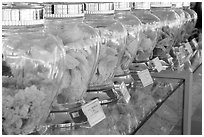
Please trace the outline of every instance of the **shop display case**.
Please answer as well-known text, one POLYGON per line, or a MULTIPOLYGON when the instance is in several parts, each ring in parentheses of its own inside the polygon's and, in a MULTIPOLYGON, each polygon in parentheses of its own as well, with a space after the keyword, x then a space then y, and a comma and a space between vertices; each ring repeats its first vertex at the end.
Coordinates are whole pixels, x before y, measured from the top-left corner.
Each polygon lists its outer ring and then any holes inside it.
POLYGON ((150 9, 150 3, 138 2, 133 3, 133 9, 131 12, 129 3, 98 2, 94 3, 90 2, 86 3, 48 2, 45 3, 4 3, 2 9, 2 41, 3 45, 2 50, 2 63, 3 67, 2 80, 2 133, 20 135, 24 134, 33 135, 168 135, 179 135, 183 134, 187 135, 191 134, 191 118, 193 111, 192 100, 193 92, 193 76, 197 71, 201 69, 202 59, 202 55, 201 40, 192 34, 197 20, 197 14, 189 8, 189 4, 181 10, 181 4, 177 7, 172 8, 172 3, 155 2, 150 9), (161 67, 159 72, 157 64, 161 63, 161 67), (135 57, 137 62, 132 62, 135 57), (158 59, 156 64, 154 58, 158 59), (187 31, 189 25, 190 31, 187 31))
MULTIPOLYGON (((183 72, 177 74, 168 71, 155 74, 156 73, 151 73, 154 83, 146 87, 142 87, 135 83, 133 87, 127 89, 131 97, 128 103, 124 102, 125 101, 121 98, 114 102, 101 105, 107 118, 100 122, 96 125, 90 128, 87 124, 81 125, 66 123, 55 125, 50 125, 44 134, 57 134, 80 135, 97 135, 101 134, 108 135, 112 135, 143 134, 169 134, 177 125, 177 130, 182 134, 188 134, 190 129, 190 122, 191 108, 189 103, 191 103, 191 83, 190 85, 192 75, 191 73, 183 72), (154 127, 155 130, 151 133, 151 130, 144 130, 148 128, 145 125, 154 127), (154 121, 151 125, 148 119, 155 121, 156 119, 157 126, 154 121)), ((137 81, 137 73, 132 73, 132 77, 137 81)))

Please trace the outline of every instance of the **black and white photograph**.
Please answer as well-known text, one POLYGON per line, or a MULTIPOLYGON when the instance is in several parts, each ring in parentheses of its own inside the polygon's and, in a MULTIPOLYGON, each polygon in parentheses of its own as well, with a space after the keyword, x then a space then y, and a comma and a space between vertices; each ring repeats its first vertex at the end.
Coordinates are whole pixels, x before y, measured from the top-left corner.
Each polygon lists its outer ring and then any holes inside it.
POLYGON ((2 135, 202 135, 202 10, 202 2, 186 1, 121 1, 117 0, 111 1, 77 1, 71 0, 55 1, 36 1, 21 2, 3 0, 2 5, 2 41, 1 45, 2 53, 2 125, 2 135))

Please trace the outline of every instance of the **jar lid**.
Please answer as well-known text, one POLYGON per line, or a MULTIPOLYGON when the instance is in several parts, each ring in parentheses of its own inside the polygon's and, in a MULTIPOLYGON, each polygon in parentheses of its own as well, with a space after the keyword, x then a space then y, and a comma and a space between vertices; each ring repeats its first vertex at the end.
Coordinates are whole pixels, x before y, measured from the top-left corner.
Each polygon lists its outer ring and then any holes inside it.
POLYGON ((131 10, 130 5, 130 3, 128 2, 114 2, 114 10, 131 10))
POLYGON ((91 3, 91 2, 89 3, 85 3, 85 14, 114 14, 114 9, 113 2, 105 2, 101 3, 103 2, 99 3, 101 2, 95 3, 91 3))
POLYGON ((43 4, 45 5, 45 18, 62 18, 79 17, 83 17, 84 15, 84 8, 83 3, 74 3, 60 2, 56 2, 54 3, 47 3, 43 4))
POLYGON ((150 9, 150 2, 135 2, 133 8, 136 9, 150 9))
POLYGON ((181 2, 172 2, 172 7, 178 8, 182 8, 183 7, 183 3, 181 2))
POLYGON ((25 26, 38 25, 42 25, 44 24, 43 7, 44 6, 34 6, 23 4, 22 5, 18 4, 18 5, 13 4, 11 5, 3 6, 2 9, 2 26, 25 26))
POLYGON ((183 2, 183 7, 190 7, 190 2, 183 2))
POLYGON ((150 6, 153 7, 166 8, 171 8, 172 5, 171 2, 152 2, 151 1, 150 6))

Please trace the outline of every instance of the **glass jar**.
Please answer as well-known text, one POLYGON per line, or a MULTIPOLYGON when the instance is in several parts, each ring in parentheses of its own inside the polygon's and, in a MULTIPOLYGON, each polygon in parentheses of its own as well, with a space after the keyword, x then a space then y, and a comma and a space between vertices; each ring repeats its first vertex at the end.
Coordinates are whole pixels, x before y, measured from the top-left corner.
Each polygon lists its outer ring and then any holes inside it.
POLYGON ((140 20, 138 18, 131 14, 131 10, 130 6, 128 2, 116 2, 118 3, 114 3, 114 7, 115 13, 114 18, 118 21, 123 24, 127 31, 128 36, 127 34, 126 46, 125 51, 123 57, 122 55, 121 65, 116 71, 115 77, 117 77, 114 79, 120 83, 118 79, 120 79, 120 81, 124 81, 126 84, 129 83, 133 82, 133 80, 130 74, 129 75, 130 71, 129 68, 131 64, 136 56, 137 51, 141 41, 142 29, 142 24, 140 20), (127 77, 124 77, 125 76, 127 77))
POLYGON ((179 32, 180 23, 179 16, 176 12, 171 9, 171 3, 169 2, 151 2, 151 13, 155 15, 160 19, 160 23, 159 28, 160 32, 158 37, 156 46, 153 52, 153 57, 158 57, 163 60, 170 64, 169 57, 169 53, 172 48, 174 45, 174 43, 179 32))
POLYGON ((183 7, 184 11, 190 14, 191 18, 188 25, 187 34, 190 35, 191 35, 195 27, 197 20, 198 16, 197 18, 197 14, 194 10, 190 9, 190 2, 183 2, 183 7))
POLYGON ((185 29, 185 25, 184 27, 185 21, 185 13, 182 8, 183 6, 182 7, 182 2, 172 2, 172 10, 173 10, 179 15, 180 19, 179 18, 180 22, 179 32, 176 38, 175 45, 177 45, 183 41, 184 40, 185 32, 186 34, 185 29))
POLYGON ((115 70, 117 70, 121 65, 121 60, 125 50, 125 47, 127 32, 123 25, 119 22, 115 20, 114 21, 114 16, 113 3, 107 3, 109 2, 105 3, 85 3, 85 18, 84 22, 95 28, 99 32, 101 39, 101 47, 100 51, 99 58, 94 75, 89 86, 89 90, 94 90, 109 89, 113 88, 113 82, 112 80, 115 74, 115 70))
POLYGON ((135 2, 133 5, 133 7, 132 14, 139 18, 143 25, 142 24, 143 32, 142 41, 138 49, 137 58, 136 56, 136 61, 140 62, 143 61, 147 61, 152 58, 153 53, 153 49, 155 48, 157 40, 157 35, 158 31, 157 28, 160 20, 157 16, 153 15, 150 11, 150 2, 135 2))
POLYGON ((14 4, 2 8, 2 34, 3 48, 2 46, 3 60, 7 67, 11 70, 11 74, 8 76, 3 76, 2 81, 2 128, 6 134, 29 134, 39 129, 43 125, 49 114, 51 105, 58 93, 64 70, 64 61, 65 53, 61 41, 56 38, 52 35, 44 32, 44 26, 43 7, 39 6, 30 6, 25 4, 17 3, 18 7, 14 4))
POLYGON ((66 104, 71 106, 78 102, 83 103, 83 96, 85 96, 86 91, 94 72, 95 72, 96 64, 98 60, 99 50, 99 36, 97 32, 91 27, 83 22, 84 17, 83 8, 83 3, 61 3, 57 2, 55 3, 47 3, 45 7, 46 11, 45 13, 46 23, 46 31, 54 35, 62 40, 64 47, 66 51, 65 62, 65 70, 62 84, 60 92, 57 99, 56 105, 66 104))
POLYGON ((183 2, 183 7, 185 11, 186 11, 191 15, 193 24, 194 24, 194 28, 195 27, 198 17, 196 12, 190 8, 190 2, 183 2))
POLYGON ((191 16, 187 11, 183 10, 185 14, 185 21, 184 26, 185 32, 184 41, 188 40, 188 38, 189 38, 191 34, 193 24, 192 26, 191 23, 191 16))

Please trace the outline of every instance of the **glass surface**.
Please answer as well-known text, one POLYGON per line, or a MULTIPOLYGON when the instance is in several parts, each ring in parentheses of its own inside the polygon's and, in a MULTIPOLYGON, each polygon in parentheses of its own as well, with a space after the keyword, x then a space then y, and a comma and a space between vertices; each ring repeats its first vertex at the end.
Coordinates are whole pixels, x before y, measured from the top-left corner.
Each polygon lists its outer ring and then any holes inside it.
POLYGON ((183 108, 183 86, 180 86, 164 103, 150 118, 138 131, 136 134, 139 135, 182 135, 182 126, 183 108))
MULTIPOLYGON (((106 135, 131 134, 136 131, 144 124, 148 117, 152 115, 157 107, 159 107, 160 103, 163 103, 164 99, 169 98, 159 109, 155 114, 163 121, 157 125, 158 129, 155 127, 156 130, 155 134, 166 134, 169 129, 172 129, 172 125, 168 126, 171 124, 175 125, 181 116, 180 111, 183 111, 180 107, 182 102, 180 95, 175 95, 177 92, 180 93, 180 91, 174 91, 182 82, 181 80, 173 79, 158 78, 154 78, 154 83, 144 88, 135 83, 133 87, 128 90, 131 96, 131 100, 126 104, 121 96, 118 101, 112 104, 102 105, 106 118, 102 121, 94 126, 90 128, 87 124, 81 125, 70 126, 66 128, 49 128, 46 134, 58 134, 81 135, 102 135, 100 134, 106 135), (166 124, 168 125, 163 124, 169 120, 171 122, 166 124), (173 96, 170 94, 174 92, 173 96), (164 109, 164 111, 160 110, 160 109, 164 109), (159 131, 162 130, 162 132, 159 131)), ((134 75, 133 77, 136 81, 137 78, 134 75)), ((148 133, 144 132, 139 131, 138 133, 148 133)), ((155 116, 153 116, 153 117, 155 121, 155 116)), ((142 127, 139 129, 144 129, 142 127)))

